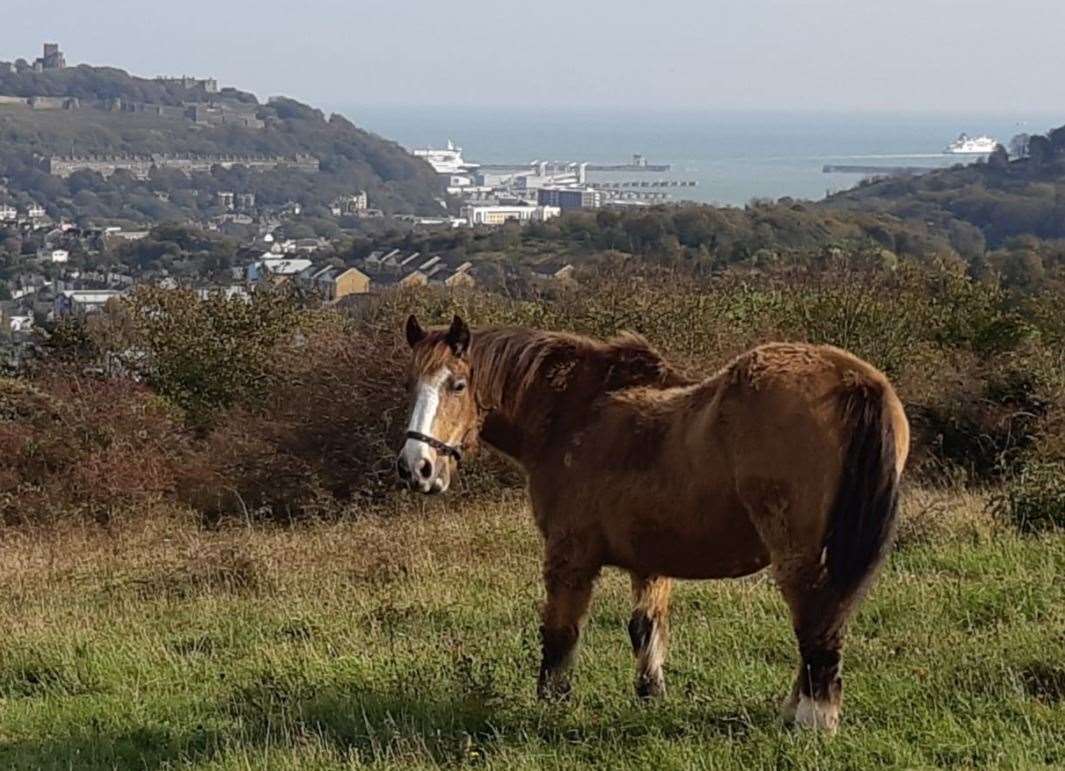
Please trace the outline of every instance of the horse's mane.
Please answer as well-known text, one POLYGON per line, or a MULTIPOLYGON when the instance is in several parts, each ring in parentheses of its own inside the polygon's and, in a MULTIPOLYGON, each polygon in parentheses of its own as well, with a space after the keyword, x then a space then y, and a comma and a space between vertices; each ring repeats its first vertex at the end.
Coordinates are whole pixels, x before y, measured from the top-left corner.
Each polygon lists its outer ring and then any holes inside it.
POLYGON ((641 336, 626 331, 606 341, 570 333, 549 332, 525 328, 488 328, 473 333, 470 349, 471 364, 481 398, 493 407, 521 404, 527 395, 537 387, 558 391, 580 384, 599 393, 634 387, 669 388, 691 382, 674 368, 641 336))

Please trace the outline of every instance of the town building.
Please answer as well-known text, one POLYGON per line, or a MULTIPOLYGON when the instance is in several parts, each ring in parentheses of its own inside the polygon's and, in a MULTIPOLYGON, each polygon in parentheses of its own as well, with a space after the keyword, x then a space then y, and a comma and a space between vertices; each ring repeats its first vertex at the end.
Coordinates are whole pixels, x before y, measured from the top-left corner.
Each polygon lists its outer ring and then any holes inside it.
POLYGON ((331 211, 334 216, 358 215, 368 209, 368 197, 365 191, 360 191, 350 196, 343 196, 334 200, 331 205, 331 211))
POLYGON ((494 226, 499 226, 511 221, 522 223, 529 222, 542 222, 561 215, 561 209, 556 206, 549 206, 491 205, 471 204, 462 208, 461 215, 471 226, 483 225, 494 226))
POLYGON ((303 271, 300 275, 300 283, 306 288, 319 294, 325 302, 334 302, 350 295, 369 293, 371 285, 371 277, 354 267, 349 268, 329 266, 325 267, 311 266, 303 271))
POLYGON ((593 189, 582 187, 542 187, 537 192, 537 203, 543 206, 554 206, 559 208, 563 211, 598 208, 602 205, 602 192, 593 189))
POLYGON ((32 204, 27 208, 26 213, 27 217, 31 219, 40 219, 46 217, 46 210, 38 204, 32 204))
POLYGON ((84 315, 102 310, 107 303, 122 296, 124 292, 111 290, 66 290, 57 294, 54 301, 53 313, 56 318, 74 315, 84 315))
POLYGON ((69 250, 57 248, 45 248, 38 251, 38 258, 44 261, 57 264, 68 263, 70 255, 69 250))
POLYGON ((0 221, 16 221, 18 216, 18 211, 12 206, 5 204, 0 204, 0 221))
POLYGON ((280 282, 297 276, 312 265, 312 261, 305 259, 277 257, 269 256, 249 264, 246 269, 246 280, 251 283, 257 283, 268 280, 280 282))

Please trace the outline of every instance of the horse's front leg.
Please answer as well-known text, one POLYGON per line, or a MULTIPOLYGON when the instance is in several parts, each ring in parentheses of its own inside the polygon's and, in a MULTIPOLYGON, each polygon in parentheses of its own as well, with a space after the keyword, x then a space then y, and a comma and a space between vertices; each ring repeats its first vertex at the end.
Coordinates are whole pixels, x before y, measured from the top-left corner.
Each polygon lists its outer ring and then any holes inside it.
POLYGON ((600 565, 591 563, 559 547, 552 548, 549 543, 544 570, 544 577, 547 597, 542 609, 541 639, 542 643, 542 660, 539 674, 538 691, 539 698, 565 698, 570 692, 569 672, 590 601, 594 582, 599 573, 600 565))
POLYGON ((632 574, 632 590, 634 607, 628 628, 633 650, 637 660, 636 693, 643 700, 665 695, 665 679, 662 669, 668 646, 668 611, 672 582, 669 578, 657 577, 643 577, 632 574))

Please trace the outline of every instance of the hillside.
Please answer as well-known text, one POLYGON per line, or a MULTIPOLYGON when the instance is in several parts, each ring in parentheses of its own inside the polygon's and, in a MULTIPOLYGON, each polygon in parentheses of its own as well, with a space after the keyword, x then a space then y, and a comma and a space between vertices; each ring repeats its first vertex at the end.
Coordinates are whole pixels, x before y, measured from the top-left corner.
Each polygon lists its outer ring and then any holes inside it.
POLYGON ((918 176, 894 177, 869 182, 827 198, 822 207, 877 215, 886 214, 908 221, 927 223, 947 237, 953 247, 977 268, 987 260, 1018 284, 1037 282, 1043 275, 1065 265, 1065 126, 1041 136, 1030 137, 1021 157, 1010 161, 1002 147, 985 162, 950 168, 918 176))
POLYGON ((118 69, 82 66, 59 70, 17 72, 0 65, 0 175, 6 177, 7 202, 21 206, 36 200, 54 217, 109 219, 149 222, 173 219, 202 219, 218 213, 216 192, 253 193, 260 208, 295 202, 310 210, 327 207, 333 199, 365 190, 372 206, 388 213, 439 212, 439 184, 430 166, 406 153, 399 145, 362 130, 338 115, 329 116, 298 102, 280 97, 262 105, 254 95, 227 88, 208 91, 201 80, 186 87, 181 82, 141 79, 118 69), (154 154, 264 158, 310 156, 321 164, 317 174, 284 167, 253 174, 239 163, 230 169, 215 168, 188 173, 156 169, 147 180, 121 170, 109 177, 92 170, 78 170, 66 178, 47 173, 48 157, 145 156, 154 154))

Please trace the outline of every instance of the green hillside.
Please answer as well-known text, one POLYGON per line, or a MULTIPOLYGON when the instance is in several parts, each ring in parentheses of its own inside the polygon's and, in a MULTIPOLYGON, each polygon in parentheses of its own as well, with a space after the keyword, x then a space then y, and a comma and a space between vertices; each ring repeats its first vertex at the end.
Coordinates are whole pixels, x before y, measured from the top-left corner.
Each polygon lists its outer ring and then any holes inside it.
POLYGON ((831 209, 890 215, 911 222, 927 223, 948 237, 954 249, 976 267, 987 261, 1015 283, 1038 283, 1044 275, 1065 266, 1065 126, 1041 136, 1030 137, 1022 157, 1010 160, 1001 146, 987 161, 938 171, 918 176, 893 177, 866 183, 828 198, 823 205, 831 209))
POLYGON ((9 203, 42 202, 52 216, 110 218, 144 222, 205 217, 215 213, 215 193, 221 190, 255 193, 259 206, 279 206, 293 200, 310 209, 325 207, 333 198, 365 189, 373 207, 392 212, 439 212, 440 186, 429 165, 409 155, 399 145, 362 130, 338 115, 328 116, 302 103, 282 98, 261 105, 254 95, 226 88, 217 93, 134 77, 116 69, 83 66, 55 71, 0 74, 0 103, 0 128, 0 175, 6 177, 9 203), (187 175, 172 170, 156 171, 149 180, 138 180, 121 171, 109 178, 82 170, 65 179, 47 174, 41 160, 47 156, 150 154, 155 153, 217 155, 281 156, 312 155, 321 162, 318 174, 289 170, 251 173, 241 167, 187 175), (12 102, 33 97, 48 97, 47 110, 12 102), (195 109, 227 116, 226 120, 196 120, 195 109))

